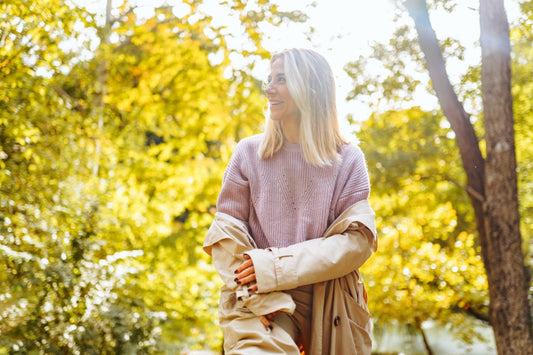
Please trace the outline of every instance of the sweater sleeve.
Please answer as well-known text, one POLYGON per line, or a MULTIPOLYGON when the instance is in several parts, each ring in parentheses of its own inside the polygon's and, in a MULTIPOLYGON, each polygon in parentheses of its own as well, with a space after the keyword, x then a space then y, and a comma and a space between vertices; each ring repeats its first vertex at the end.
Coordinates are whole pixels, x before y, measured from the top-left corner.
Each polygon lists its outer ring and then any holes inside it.
POLYGON ((248 177, 245 171, 246 156, 245 148, 242 142, 237 145, 224 174, 221 190, 217 200, 217 211, 227 214, 242 221, 248 222, 250 206, 250 190, 248 177))
POLYGON ((360 201, 369 198, 370 190, 370 183, 364 154, 358 146, 350 146, 346 149, 346 153, 343 158, 346 164, 341 172, 342 176, 341 180, 342 184, 337 197, 337 201, 335 205, 335 218, 341 214, 351 206, 360 201))
POLYGON ((238 286, 234 281, 234 271, 244 260, 244 252, 251 249, 255 246, 249 233, 249 229, 247 223, 249 218, 250 194, 248 176, 246 172, 247 152, 245 141, 241 141, 237 146, 227 167, 224 176, 221 190, 217 202, 217 214, 209 230, 204 243, 204 250, 211 255, 216 269, 227 288, 235 293, 235 298, 239 307, 245 307, 257 316, 271 313, 277 311, 281 311, 291 314, 295 311, 295 304, 290 295, 282 292, 273 292, 261 294, 249 294, 247 290, 248 286, 238 286), (240 221, 232 223, 223 223, 219 221, 223 213, 240 221))

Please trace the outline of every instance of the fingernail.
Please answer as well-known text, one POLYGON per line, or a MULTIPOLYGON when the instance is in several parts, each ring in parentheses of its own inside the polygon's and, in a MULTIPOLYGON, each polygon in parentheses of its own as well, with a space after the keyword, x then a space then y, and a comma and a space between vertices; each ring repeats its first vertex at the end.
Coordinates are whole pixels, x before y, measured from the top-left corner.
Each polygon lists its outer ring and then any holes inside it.
POLYGON ((241 283, 241 281, 237 279, 235 279, 235 282, 240 285, 241 283))
POLYGON ((234 273, 237 274, 238 272, 238 270, 235 270, 234 273))
POLYGON ((252 288, 248 288, 247 290, 248 292, 252 292, 252 288))
POLYGON ((268 326, 271 331, 273 328, 273 326, 271 324, 268 326))

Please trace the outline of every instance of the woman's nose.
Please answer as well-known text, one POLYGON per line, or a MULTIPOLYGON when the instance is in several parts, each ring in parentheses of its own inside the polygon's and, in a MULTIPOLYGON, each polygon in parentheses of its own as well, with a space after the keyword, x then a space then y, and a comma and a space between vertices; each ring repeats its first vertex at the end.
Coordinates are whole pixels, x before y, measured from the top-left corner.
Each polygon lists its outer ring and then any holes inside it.
POLYGON ((270 93, 274 92, 274 86, 272 82, 266 82, 268 83, 264 83, 264 90, 266 93, 270 93))

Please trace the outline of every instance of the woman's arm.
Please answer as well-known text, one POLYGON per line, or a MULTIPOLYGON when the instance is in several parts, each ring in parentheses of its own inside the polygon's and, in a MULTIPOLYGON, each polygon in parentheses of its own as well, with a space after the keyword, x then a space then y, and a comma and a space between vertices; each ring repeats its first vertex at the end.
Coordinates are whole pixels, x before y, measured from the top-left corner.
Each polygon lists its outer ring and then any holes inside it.
POLYGON ((247 232, 245 224, 228 215, 217 213, 213 222, 207 234, 204 244, 204 249, 208 254, 212 256, 215 267, 222 280, 230 290, 234 291, 240 305, 246 307, 254 314, 259 316, 278 311, 282 311, 290 314, 294 313, 295 305, 290 295, 282 292, 276 292, 261 294, 249 294, 247 291, 248 287, 243 284, 239 285, 234 281, 236 276, 234 271, 245 259, 245 252, 254 249, 253 243, 247 232))
POLYGON ((250 285, 251 291, 256 291, 260 293, 292 289, 299 286, 311 284, 341 277, 360 267, 370 256, 374 247, 375 236, 373 220, 374 215, 366 201, 365 209, 370 212, 364 214, 364 218, 359 219, 350 217, 342 221, 337 221, 342 231, 337 231, 326 237, 310 240, 283 248, 254 249, 245 253, 251 257, 251 261, 247 261, 239 266, 237 279, 242 283, 246 283, 256 279, 256 286, 250 285), (247 266, 253 264, 253 275, 247 266), (340 225, 348 221, 348 227, 340 225))
POLYGON ((245 307, 260 318, 262 323, 268 328, 272 326, 269 322, 274 315, 282 311, 291 314, 295 311, 295 305, 290 295, 282 292, 278 292, 259 294, 248 292, 249 285, 235 283, 235 275, 234 270, 246 259, 244 252, 257 248, 250 234, 247 222, 249 217, 250 203, 250 192, 248 176, 246 170, 248 159, 245 153, 246 149, 244 140, 238 144, 226 169, 217 203, 217 212, 214 220, 207 234, 204 244, 204 249, 212 258, 217 271, 229 290, 234 293, 232 297, 236 307, 245 307))

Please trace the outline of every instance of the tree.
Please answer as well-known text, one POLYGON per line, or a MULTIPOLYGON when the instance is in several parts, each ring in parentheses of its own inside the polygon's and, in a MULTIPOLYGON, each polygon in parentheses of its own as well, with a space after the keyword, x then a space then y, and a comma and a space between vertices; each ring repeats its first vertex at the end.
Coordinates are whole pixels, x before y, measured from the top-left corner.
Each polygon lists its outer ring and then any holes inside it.
POLYGON ((486 280, 471 226, 467 221, 468 201, 452 179, 462 174, 450 129, 441 124, 446 120, 439 112, 425 112, 416 106, 406 110, 376 113, 363 122, 358 136, 365 153, 370 172, 372 189, 372 204, 378 215, 377 224, 380 236, 379 250, 362 268, 369 291, 370 305, 377 329, 386 329, 389 324, 398 324, 414 330, 427 342, 427 348, 431 349, 431 339, 427 339, 422 322, 430 321, 450 330, 455 336, 469 344, 481 337, 474 330, 479 323, 472 315, 485 322, 488 305, 486 280))
MULTIPOLYGON (((509 75, 509 39, 506 21, 502 3, 487 7, 481 6, 483 62, 482 69, 484 116, 486 140, 479 143, 477 136, 482 127, 475 127, 476 119, 472 120, 458 98, 447 74, 442 51, 454 50, 453 54, 461 56, 463 49, 452 40, 438 41, 430 23, 426 1, 408 0, 404 4, 415 24, 418 36, 417 40, 423 53, 423 58, 407 45, 415 43, 407 36, 408 30, 405 26, 397 32, 398 37, 390 42, 402 53, 408 53, 420 65, 423 59, 430 77, 432 86, 439 100, 442 110, 453 128, 466 175, 464 187, 470 198, 475 214, 478 237, 489 284, 491 303, 489 316, 494 329, 498 351, 502 353, 530 353, 532 344, 530 311, 527 300, 527 290, 529 279, 524 265, 518 214, 518 201, 514 163, 514 140, 512 128, 512 119, 509 78, 504 75, 509 75), (486 41, 487 28, 486 9, 499 9, 491 14, 491 21, 497 21, 498 25, 491 24, 498 32, 496 37, 505 50, 502 56, 492 56, 490 47, 491 43, 486 41), (505 158, 507 166, 513 173, 495 169, 500 153, 496 153, 496 146, 502 147, 501 136, 496 139, 492 136, 497 126, 494 121, 505 127, 505 154, 510 154, 505 158), (510 93, 499 95, 499 109, 506 109, 506 114, 487 118, 487 114, 494 115, 492 103, 487 104, 488 95, 497 91, 497 87, 510 93), (486 78, 492 69, 498 71, 498 82, 486 78), (503 185, 510 187, 505 198, 499 197, 503 185), (495 192, 494 177, 498 176, 500 191, 495 192), (485 141, 487 145, 485 159, 482 153, 485 141), (513 269, 501 273, 501 267, 513 269), (520 341, 516 341, 516 333, 520 333, 520 341), (503 214, 498 208, 507 208, 503 214), (510 293, 514 301, 509 303, 510 293)), ((420 81, 413 81, 402 71, 407 62, 405 58, 401 58, 390 64, 390 76, 376 87, 381 88, 389 99, 400 92, 412 93, 419 87, 420 81)), ((432 6, 441 6, 453 9, 452 1, 437 1, 432 6)), ((354 75, 362 68, 357 65, 348 68, 354 75)), ((376 53, 383 54, 383 47, 376 46, 376 53)), ((357 82, 364 83, 366 76, 357 82)), ((362 91, 359 86, 353 93, 362 91)), ((376 84, 376 80, 369 81, 376 84)))
POLYGON ((172 7, 160 7, 151 18, 141 19, 127 2, 112 11, 115 17, 106 16, 105 26, 98 26, 94 15, 59 0, 35 2, 17 1, 0 6, 0 168, 0 352, 87 353, 175 353, 188 348, 218 348, 221 335, 216 325, 219 279, 201 245, 212 218, 224 168, 238 139, 258 131, 263 121, 261 83, 250 74, 253 61, 266 57, 257 23, 301 18, 301 14, 281 13, 267 1, 250 2, 233 1, 223 4, 241 23, 248 52, 228 46, 226 29, 214 26, 211 16, 203 11, 201 2, 189 2, 187 13, 177 17, 172 7), (236 66, 230 58, 245 55, 252 59, 247 66, 236 66), (260 18, 248 7, 265 6, 260 18), (88 32, 94 35, 84 42, 88 32))
POLYGON ((428 70, 437 96, 444 112, 456 134, 457 143, 468 178, 467 186, 476 215, 477 230, 488 280, 490 300, 489 315, 495 334, 496 345, 500 354, 529 354, 533 352, 533 331, 528 299, 529 278, 524 262, 519 219, 514 134, 511 93, 509 28, 502 1, 480 1, 482 64, 482 91, 486 149, 486 159, 482 158, 478 140, 463 107, 458 101, 446 74, 445 63, 438 45, 438 41, 430 24, 426 1, 409 0, 404 3, 415 23, 421 48, 424 53, 428 70))
POLYGON ((489 291, 491 298, 489 312, 492 324, 503 324, 508 325, 494 327, 499 352, 503 354, 524 354, 533 352, 533 327, 531 314, 529 310, 528 293, 530 278, 522 257, 522 241, 520 229, 520 219, 518 202, 517 173, 514 124, 511 90, 511 54, 508 24, 504 8, 503 1, 484 0, 480 2, 482 65, 482 91, 487 148, 486 167, 486 213, 485 218, 490 220, 486 222, 488 245, 484 264, 499 265, 497 270, 486 266, 489 279, 489 291), (509 293, 514 295, 509 299, 509 293))
POLYGON ((258 1, 266 10, 258 20, 250 2, 233 1, 227 4, 229 10, 240 16, 243 28, 242 38, 248 38, 255 49, 245 53, 228 45, 224 28, 214 27, 212 18, 198 2, 189 3, 187 12, 178 17, 170 6, 156 8, 154 17, 144 20, 136 18, 134 8, 123 7, 122 15, 113 20, 112 42, 101 41, 97 57, 89 63, 82 63, 65 78, 64 86, 73 100, 85 102, 84 112, 94 112, 100 94, 90 85, 79 85, 88 67, 92 73, 96 63, 107 62, 103 129, 98 136, 102 153, 98 175, 106 179, 105 190, 111 201, 122 201, 107 208, 103 202, 99 208, 110 221, 102 228, 115 238, 108 243, 118 249, 122 243, 144 251, 144 256, 136 258, 143 267, 131 282, 153 312, 166 315, 161 327, 165 348, 172 353, 187 347, 214 348, 220 345, 220 331, 216 325, 219 281, 213 266, 201 248, 205 234, 212 218, 224 168, 237 141, 258 131, 263 121, 261 83, 250 74, 250 68, 234 65, 230 58, 236 56, 262 58, 267 54, 261 47, 258 21, 276 21, 280 18, 298 19, 300 15, 282 14, 266 1, 258 1), (116 186, 124 188, 126 193, 116 194, 116 186))
POLYGON ((2 42, 0 53, 1 70, 0 137, 0 272, 0 351, 59 353, 121 353, 131 351, 133 343, 138 351, 154 351, 158 319, 145 313, 144 304, 136 297, 121 297, 121 288, 127 288, 123 280, 134 271, 120 268, 125 259, 137 257, 138 252, 124 250, 120 253, 108 252, 99 238, 98 217, 95 213, 95 201, 103 197, 98 190, 98 181, 88 172, 92 156, 86 154, 89 140, 83 132, 90 131, 90 125, 79 112, 77 102, 71 102, 66 91, 56 82, 75 62, 73 55, 61 44, 68 40, 76 40, 80 34, 75 28, 81 24, 92 27, 92 16, 81 9, 73 9, 61 1, 50 0, 42 2, 11 2, 0 6, 2 42))

